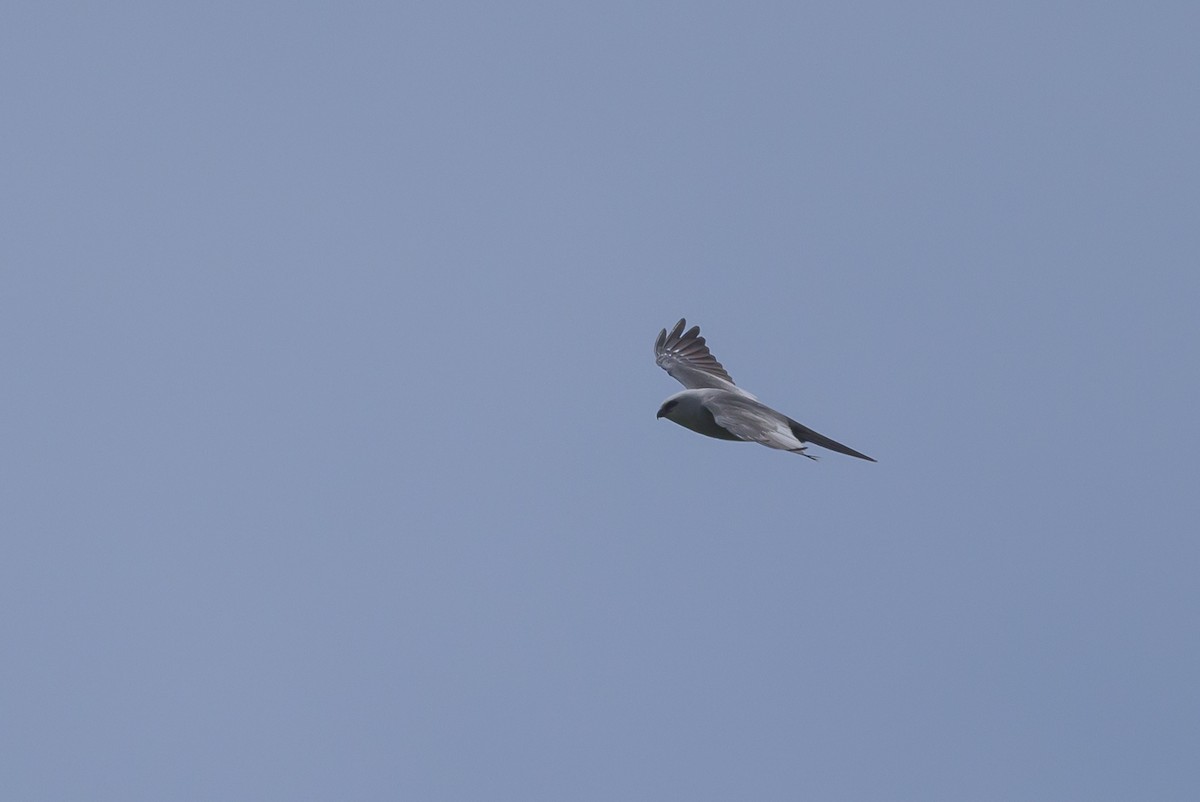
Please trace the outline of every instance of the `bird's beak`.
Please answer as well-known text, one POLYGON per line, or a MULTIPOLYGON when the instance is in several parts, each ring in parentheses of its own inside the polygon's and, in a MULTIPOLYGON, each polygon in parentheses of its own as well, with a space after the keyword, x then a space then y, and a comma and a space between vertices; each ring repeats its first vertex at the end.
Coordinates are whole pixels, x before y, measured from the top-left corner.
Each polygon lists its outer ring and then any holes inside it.
POLYGON ((665 414, 662 408, 656 413, 656 418, 660 419, 661 418, 665 416, 665 414))

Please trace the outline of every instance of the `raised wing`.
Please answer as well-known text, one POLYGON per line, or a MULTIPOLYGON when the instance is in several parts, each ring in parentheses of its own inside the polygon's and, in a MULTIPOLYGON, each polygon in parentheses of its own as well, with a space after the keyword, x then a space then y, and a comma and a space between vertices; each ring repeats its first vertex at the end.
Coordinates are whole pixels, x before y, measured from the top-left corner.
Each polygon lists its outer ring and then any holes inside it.
POLYGON ((709 388, 727 390, 752 398, 749 394, 737 387, 728 373, 712 354, 706 344, 705 338, 701 336, 699 326, 694 326, 685 332, 686 320, 681 319, 670 332, 663 328, 657 338, 654 347, 656 363, 685 387, 691 389, 709 388))

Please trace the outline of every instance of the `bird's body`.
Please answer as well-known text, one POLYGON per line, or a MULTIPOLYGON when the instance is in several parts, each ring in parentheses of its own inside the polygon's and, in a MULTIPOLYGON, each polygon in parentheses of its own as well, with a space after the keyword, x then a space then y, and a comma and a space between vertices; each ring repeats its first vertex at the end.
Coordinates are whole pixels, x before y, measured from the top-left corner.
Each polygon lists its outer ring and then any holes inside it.
POLYGON ((704 435, 720 439, 753 442, 816 459, 805 452, 808 442, 834 451, 874 462, 874 459, 820 434, 767 406, 737 386, 721 364, 713 356, 696 326, 684 333, 685 320, 681 319, 668 335, 667 329, 661 331, 655 343, 656 363, 687 388, 664 401, 657 415, 704 435))
POLYGON ((693 431, 710 437, 736 441, 741 439, 716 423, 714 416, 705 405, 706 400, 716 398, 729 391, 714 389, 683 390, 668 398, 660 409, 660 417, 665 417, 693 431), (667 409, 666 414, 661 411, 667 409))

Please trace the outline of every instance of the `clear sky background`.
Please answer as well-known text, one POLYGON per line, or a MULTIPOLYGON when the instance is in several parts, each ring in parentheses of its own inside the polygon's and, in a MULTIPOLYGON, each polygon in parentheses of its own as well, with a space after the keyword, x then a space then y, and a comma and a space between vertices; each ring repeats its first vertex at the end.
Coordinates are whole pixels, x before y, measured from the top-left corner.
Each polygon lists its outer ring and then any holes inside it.
POLYGON ((1194 3, 214 3, 6 4, 1 16, 0 517, 0 783, 8 800, 1195 800, 1200 786, 1200 11, 1194 3), (654 415, 678 385, 652 363, 653 337, 686 315, 740 384, 800 422, 879 459, 877 465, 825 452, 822 461, 700 437, 654 415))

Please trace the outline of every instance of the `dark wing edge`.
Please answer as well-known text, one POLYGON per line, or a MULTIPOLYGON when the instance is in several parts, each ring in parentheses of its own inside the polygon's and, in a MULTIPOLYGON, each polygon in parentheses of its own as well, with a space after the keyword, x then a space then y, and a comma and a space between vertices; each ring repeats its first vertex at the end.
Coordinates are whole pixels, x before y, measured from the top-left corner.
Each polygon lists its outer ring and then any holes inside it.
POLYGON ((802 442, 811 443, 832 451, 873 462, 878 462, 873 458, 861 453, 814 431, 793 420, 788 418, 789 425, 793 434, 802 442))
POLYGON ((664 360, 676 362, 682 366, 695 369, 716 377, 731 384, 735 382, 719 361, 713 356, 700 332, 699 326, 694 326, 685 332, 686 320, 682 317, 669 333, 665 328, 660 331, 655 343, 655 357, 658 364, 667 370, 664 360))

